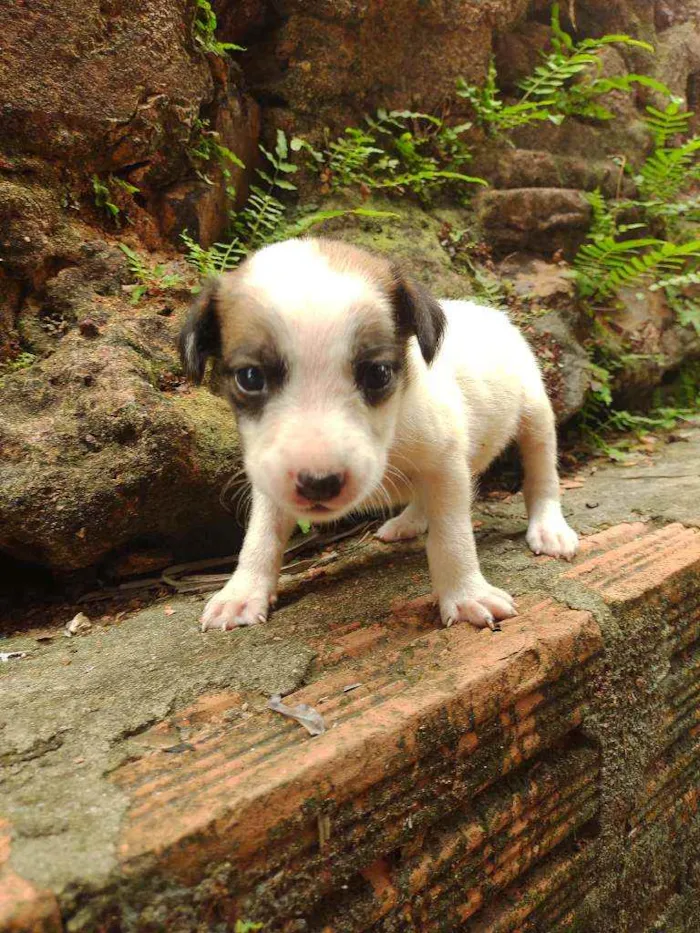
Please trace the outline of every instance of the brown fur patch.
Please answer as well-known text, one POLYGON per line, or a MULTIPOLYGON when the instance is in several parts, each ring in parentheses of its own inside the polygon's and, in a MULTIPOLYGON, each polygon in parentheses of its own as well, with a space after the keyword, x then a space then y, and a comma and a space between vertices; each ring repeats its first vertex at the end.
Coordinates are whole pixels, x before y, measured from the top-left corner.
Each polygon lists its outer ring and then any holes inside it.
POLYGON ((224 367, 231 366, 235 358, 237 364, 241 357, 249 354, 252 361, 261 356, 279 355, 279 333, 276 326, 277 316, 266 305, 263 298, 252 289, 246 286, 242 269, 221 276, 217 295, 216 312, 219 327, 222 363, 224 367))
POLYGON ((412 280, 399 265, 385 258, 341 241, 319 239, 314 242, 333 268, 341 272, 357 273, 375 284, 384 293, 391 303, 394 311, 394 318, 400 338, 405 342, 412 334, 417 337, 424 359, 430 365, 440 344, 445 326, 445 318, 438 302, 418 283, 412 280))
POLYGON ((341 241, 320 238, 313 241, 320 252, 334 269, 340 272, 356 273, 368 280, 376 283, 379 289, 391 299, 395 284, 391 263, 386 258, 366 251, 358 247, 341 241))

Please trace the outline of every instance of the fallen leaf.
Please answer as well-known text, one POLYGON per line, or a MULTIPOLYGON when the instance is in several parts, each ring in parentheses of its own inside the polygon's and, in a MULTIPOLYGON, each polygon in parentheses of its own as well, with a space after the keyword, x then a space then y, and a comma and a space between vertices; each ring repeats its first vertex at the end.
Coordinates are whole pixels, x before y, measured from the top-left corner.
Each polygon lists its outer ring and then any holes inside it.
POLYGON ((92 627, 91 621, 84 613, 80 612, 65 625, 64 634, 69 637, 86 634, 92 627))
POLYGON ((306 704, 297 704, 294 708, 282 703, 280 695, 274 695, 270 700, 267 705, 269 709, 296 720, 301 725, 313 736, 320 735, 326 731, 325 721, 319 712, 306 704))

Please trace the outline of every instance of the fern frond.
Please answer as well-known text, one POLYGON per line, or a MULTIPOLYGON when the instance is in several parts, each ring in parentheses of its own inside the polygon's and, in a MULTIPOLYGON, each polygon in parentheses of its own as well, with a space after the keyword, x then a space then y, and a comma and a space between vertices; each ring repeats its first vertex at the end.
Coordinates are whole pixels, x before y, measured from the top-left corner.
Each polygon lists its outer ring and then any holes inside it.
POLYGON ((682 218, 691 222, 700 223, 700 194, 683 200, 676 200, 669 202, 659 200, 640 202, 640 206, 652 217, 658 217, 669 221, 678 218, 682 218))
POLYGON ((694 114, 688 111, 681 111, 682 101, 674 97, 663 112, 652 106, 646 106, 647 115, 645 121, 653 135, 656 149, 663 149, 670 140, 675 137, 684 135, 688 130, 689 122, 694 114))
POLYGON ((594 191, 585 193, 584 196, 592 208, 592 220, 588 235, 588 239, 598 241, 602 239, 614 237, 617 230, 616 218, 600 189, 594 191))
POLYGON ((648 279, 653 275, 676 275, 688 260, 700 254, 700 239, 679 244, 652 238, 618 241, 608 237, 592 243, 585 244, 580 248, 574 261, 574 266, 582 293, 589 296, 609 297, 622 288, 648 279))
MULTIPOLYGON (((682 289, 692 286, 700 286, 700 269, 696 269, 682 273, 665 277, 653 283, 650 287, 650 291, 656 291, 667 288, 682 289)), ((700 309, 697 310, 700 314, 700 309)))
POLYGON ((245 251, 239 240, 235 238, 228 243, 214 243, 210 248, 204 248, 198 243, 186 231, 181 234, 181 238, 187 248, 186 260, 197 269, 200 276, 205 277, 219 275, 236 267, 244 256, 245 251))
POLYGON ((692 181, 700 177, 700 167, 697 162, 697 154, 700 150, 700 137, 695 137, 675 148, 658 148, 649 156, 635 177, 635 181, 643 197, 650 200, 671 201, 692 181))

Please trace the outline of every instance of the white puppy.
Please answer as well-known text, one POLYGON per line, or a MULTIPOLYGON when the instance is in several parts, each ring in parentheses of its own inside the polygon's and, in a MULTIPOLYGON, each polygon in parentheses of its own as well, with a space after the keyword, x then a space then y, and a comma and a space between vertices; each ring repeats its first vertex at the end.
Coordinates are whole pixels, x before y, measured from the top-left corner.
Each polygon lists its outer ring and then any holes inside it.
POLYGON ((524 495, 529 519, 526 541, 535 553, 570 559, 577 550, 577 536, 564 519, 560 506, 554 418, 536 361, 525 340, 503 313, 464 301, 437 301, 389 260, 337 241, 305 239, 274 244, 249 257, 238 269, 206 284, 181 333, 180 346, 185 371, 199 383, 209 356, 218 358, 224 387, 235 412, 243 445, 245 469, 252 486, 252 512, 237 568, 228 583, 205 605, 202 627, 227 629, 264 621, 274 600, 283 551, 298 518, 323 523, 371 506, 406 504, 405 510, 382 525, 377 536, 386 542, 413 537, 428 530, 426 554, 444 625, 463 620, 478 626, 497 627, 497 621, 517 614, 511 597, 485 580, 478 563, 471 521, 472 481, 514 437, 518 439, 525 467, 524 495))

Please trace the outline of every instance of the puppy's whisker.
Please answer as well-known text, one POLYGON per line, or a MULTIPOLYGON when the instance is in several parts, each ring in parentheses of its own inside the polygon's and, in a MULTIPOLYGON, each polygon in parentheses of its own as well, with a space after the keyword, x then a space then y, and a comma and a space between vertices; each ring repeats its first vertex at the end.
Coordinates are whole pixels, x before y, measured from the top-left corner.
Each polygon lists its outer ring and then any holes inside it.
POLYGON ((394 501, 398 502, 401 498, 399 488, 397 484, 389 472, 387 472, 384 477, 382 483, 382 488, 386 495, 388 501, 393 507, 394 501), (384 486, 385 482, 389 487, 388 491, 384 486))
POLYGON ((401 461, 405 463, 411 471, 415 472, 419 472, 419 468, 415 463, 409 456, 402 452, 398 450, 394 449, 391 454, 391 459, 401 461))
POLYGON ((228 508, 226 499, 233 489, 234 491, 231 497, 231 504, 233 505, 237 494, 236 487, 243 483, 244 486, 249 485, 245 469, 242 465, 228 478, 223 487, 220 494, 219 501, 224 508, 228 508))
POLYGON ((252 490, 250 484, 246 482, 239 487, 235 492, 231 504, 231 508, 234 513, 235 520, 240 524, 245 524, 249 515, 252 498, 252 490))
POLYGON ((228 497, 220 500, 223 506, 237 519, 241 503, 250 495, 250 486, 247 484, 242 484, 232 491, 228 497))

